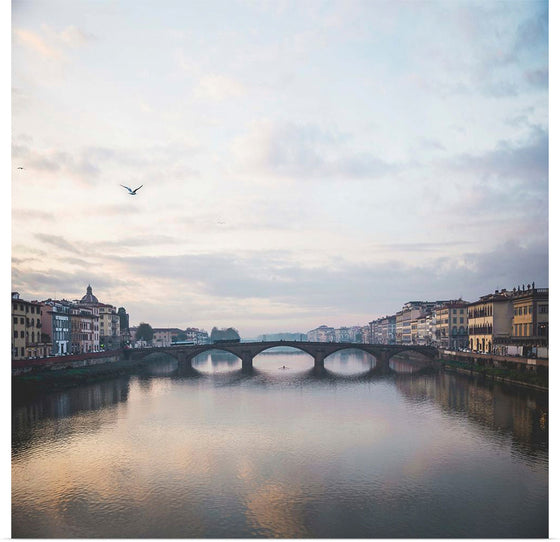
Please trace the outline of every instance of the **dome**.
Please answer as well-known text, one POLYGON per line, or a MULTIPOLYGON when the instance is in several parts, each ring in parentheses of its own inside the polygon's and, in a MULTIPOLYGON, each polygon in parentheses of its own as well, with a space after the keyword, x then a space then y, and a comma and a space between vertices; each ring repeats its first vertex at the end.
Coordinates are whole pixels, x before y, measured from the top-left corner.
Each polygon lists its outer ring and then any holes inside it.
POLYGON ((93 295, 92 290, 92 286, 88 285, 86 293, 86 295, 82 297, 80 303, 89 304, 94 304, 99 303, 97 298, 93 295))

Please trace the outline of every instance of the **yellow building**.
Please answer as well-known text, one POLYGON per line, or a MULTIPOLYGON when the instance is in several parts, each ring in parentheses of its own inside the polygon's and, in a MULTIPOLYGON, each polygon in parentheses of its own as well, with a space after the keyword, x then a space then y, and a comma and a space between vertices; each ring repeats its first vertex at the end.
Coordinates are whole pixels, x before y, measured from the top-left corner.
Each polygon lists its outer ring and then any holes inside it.
POLYGON ((435 317, 434 340, 439 348, 457 349, 467 347, 468 343, 468 303, 462 299, 446 302, 435 307, 435 317))
POLYGON ((533 284, 522 288, 514 289, 512 298, 513 310, 513 315, 511 335, 511 340, 507 342, 509 345, 519 347, 518 354, 524 355, 528 355, 533 348, 538 347, 548 347, 548 288, 535 288, 533 284))
POLYGON ((43 357, 49 354, 50 344, 42 342, 41 331, 41 304, 37 302, 31 302, 21 299, 18 292, 12 292, 12 360, 18 360, 27 359, 33 357, 43 357))
POLYGON ((504 289, 500 291, 496 290, 494 294, 483 295, 479 300, 468 305, 468 326, 469 346, 471 350, 485 353, 502 352, 503 348, 498 348, 496 344, 503 344, 510 338, 513 314, 513 305, 512 300, 513 292, 504 289))

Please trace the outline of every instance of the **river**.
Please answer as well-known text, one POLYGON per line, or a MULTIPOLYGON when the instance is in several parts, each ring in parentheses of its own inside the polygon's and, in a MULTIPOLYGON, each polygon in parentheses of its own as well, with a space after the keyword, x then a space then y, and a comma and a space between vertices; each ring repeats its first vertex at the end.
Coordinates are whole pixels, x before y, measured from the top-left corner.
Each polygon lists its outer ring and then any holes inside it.
POLYGON ((154 364, 150 375, 119 378, 22 400, 14 397, 12 417, 12 537, 17 538, 394 538, 515 538, 548 537, 548 394, 452 373, 427 373, 403 360, 392 363, 397 372, 384 378, 367 374, 375 359, 359 351, 346 351, 326 358, 324 374, 314 374, 312 357, 297 351, 271 352, 256 356, 252 374, 242 373, 239 359, 225 353, 203 354, 194 361, 195 370, 184 375, 171 360, 154 364))

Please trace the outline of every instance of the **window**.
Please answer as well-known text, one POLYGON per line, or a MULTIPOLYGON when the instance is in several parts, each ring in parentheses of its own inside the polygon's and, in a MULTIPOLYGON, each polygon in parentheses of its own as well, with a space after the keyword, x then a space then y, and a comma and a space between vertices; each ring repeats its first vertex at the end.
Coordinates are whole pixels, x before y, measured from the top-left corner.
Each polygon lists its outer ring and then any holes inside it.
POLYGON ((20 331, 20 338, 24 338, 25 337, 24 332, 25 331, 20 331))
POLYGON ((548 313, 548 304, 544 305, 539 305, 539 313, 544 314, 548 313))
POLYGON ((17 317, 13 317, 13 323, 16 324, 18 323, 18 319, 17 317))
POLYGON ((17 340, 18 336, 18 332, 16 331, 14 331, 14 338, 16 338, 17 340))

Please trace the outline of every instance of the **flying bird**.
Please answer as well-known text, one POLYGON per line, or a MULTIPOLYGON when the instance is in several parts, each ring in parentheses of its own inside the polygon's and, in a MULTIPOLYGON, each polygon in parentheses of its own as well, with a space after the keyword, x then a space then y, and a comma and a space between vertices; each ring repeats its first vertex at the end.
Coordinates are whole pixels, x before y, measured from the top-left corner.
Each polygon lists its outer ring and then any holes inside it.
POLYGON ((136 193, 143 185, 140 186, 133 190, 130 188, 126 186, 121 184, 122 185, 119 185, 128 190, 129 195, 136 195, 136 193))
POLYGON ((25 169, 24 168, 20 166, 21 167, 17 167, 17 169, 21 170, 25 169))

